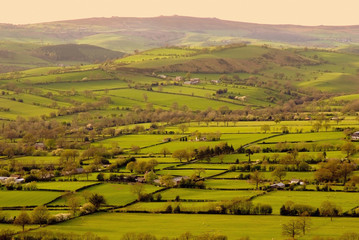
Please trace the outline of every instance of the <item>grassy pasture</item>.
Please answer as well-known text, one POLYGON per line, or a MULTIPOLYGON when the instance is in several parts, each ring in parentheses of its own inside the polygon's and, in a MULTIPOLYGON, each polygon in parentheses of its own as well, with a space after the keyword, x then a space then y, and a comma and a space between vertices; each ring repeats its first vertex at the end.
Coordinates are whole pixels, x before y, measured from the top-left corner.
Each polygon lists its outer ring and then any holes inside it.
POLYGON ((239 109, 243 108, 243 106, 232 104, 234 103, 222 102, 205 98, 202 98, 190 96, 180 96, 173 94, 156 92, 139 90, 133 89, 120 89, 118 90, 114 90, 110 91, 110 94, 116 96, 125 97, 129 99, 140 101, 144 101, 143 95, 146 94, 148 99, 147 102, 152 103, 159 106, 166 107, 170 107, 176 102, 180 106, 186 105, 189 109, 194 110, 202 110, 207 108, 210 106, 215 109, 217 109, 222 106, 227 106, 231 109, 239 109))
MULTIPOLYGON (((305 180, 309 180, 309 181, 314 179, 314 172, 286 172, 286 176, 282 179, 284 180, 299 179, 305 180)), ((240 174, 247 175, 252 173, 250 172, 229 172, 214 178, 223 179, 234 178, 238 178, 240 174)), ((263 172, 264 178, 270 180, 274 180, 274 179, 271 174, 271 172, 263 172)))
MULTIPOLYGON (((176 237, 188 231, 194 234, 206 233, 220 233, 228 236, 229 240, 233 240, 243 236, 250 236, 250 239, 258 240, 265 239, 283 239, 282 233, 282 224, 287 223, 290 219, 296 219, 292 217, 274 216, 240 216, 228 215, 176 214, 161 214, 121 213, 100 213, 78 218, 62 223, 45 227, 49 230, 64 232, 72 232, 80 234, 86 233, 90 230, 101 236, 106 236, 110 239, 118 239, 119 236, 128 232, 137 232, 150 233, 159 236, 176 237), (170 222, 174 227, 168 228, 170 222), (260 231, 257 230, 260 223, 260 231)), ((301 240, 307 240, 311 239, 315 236, 323 236, 332 237, 339 236, 346 232, 355 232, 359 223, 359 219, 355 218, 336 218, 332 221, 328 218, 312 218, 312 224, 311 231, 301 240)))
POLYGON ((96 183, 87 182, 83 182, 73 181, 71 182, 38 182, 36 185, 38 189, 53 190, 54 190, 75 191, 80 188, 87 186, 89 186, 96 183))
POLYGON ((62 81, 83 81, 81 80, 85 78, 94 79, 109 79, 113 77, 104 71, 100 70, 91 70, 89 71, 83 71, 73 72, 58 74, 52 74, 41 76, 25 77, 21 79, 22 82, 41 83, 50 83, 62 81))
POLYGON ((163 145, 156 146, 150 147, 144 150, 144 152, 148 152, 157 153, 165 146, 166 147, 171 151, 176 151, 174 150, 182 149, 199 148, 202 146, 208 146, 212 147, 219 144, 221 142, 226 142, 230 145, 233 145, 234 148, 237 148, 243 145, 262 139, 273 135, 271 134, 222 134, 221 139, 220 141, 197 142, 193 142, 189 141, 185 142, 170 142, 163 145))
POLYGON ((225 191, 213 190, 191 189, 170 189, 161 193, 163 201, 164 200, 175 200, 176 196, 180 196, 180 199, 185 200, 213 200, 217 201, 224 200, 230 200, 234 198, 240 197, 249 198, 258 194, 262 193, 262 191, 230 191, 232 190, 225 191))
POLYGON ((45 88, 43 89, 59 90, 64 91, 74 89, 77 91, 82 91, 89 90, 93 91, 96 90, 100 90, 118 88, 127 88, 127 84, 125 81, 121 80, 117 80, 113 79, 115 80, 100 80, 82 81, 67 83, 66 82, 62 83, 52 83, 40 85, 40 87, 45 88))
MULTIPOLYGON (((189 170, 184 170, 178 169, 180 170, 162 170, 155 172, 160 175, 165 175, 180 176, 189 176, 189 177, 193 175, 193 174, 197 174, 197 169, 189 170)), ((208 177, 224 172, 224 170, 204 170, 206 171, 199 176, 203 177, 208 177)))
POLYGON ((31 206, 42 205, 47 203, 62 195, 63 194, 58 192, 42 191, 0 191, 0 207, 26 206, 31 206))
POLYGON ((11 110, 7 112, 1 112, 1 118, 12 119, 16 119, 17 116, 28 117, 39 116, 45 114, 49 114, 52 112, 56 112, 56 110, 45 107, 32 105, 32 104, 18 102, 3 98, 0 98, 0 106, 5 106, 11 110))
POLYGON ((175 168, 178 169, 187 168, 200 169, 198 168, 203 169, 220 169, 227 170, 229 166, 230 165, 222 164, 208 164, 202 163, 204 164, 198 163, 193 163, 195 164, 190 164, 182 165, 175 168))
MULTIPOLYGON (((56 180, 65 181, 70 181, 75 178, 80 181, 91 181, 89 182, 97 181, 97 176, 99 173, 95 172, 97 173, 90 173, 88 176, 88 180, 86 174, 79 174, 68 176, 57 177, 56 180)), ((105 180, 106 179, 108 179, 111 174, 115 174, 119 175, 123 174, 124 175, 131 175, 126 169, 126 172, 114 173, 103 172, 105 180)))
POLYGON ((267 140, 267 142, 295 142, 316 141, 326 141, 337 140, 341 140, 344 138, 344 134, 341 132, 319 132, 315 133, 305 133, 291 134, 287 134, 279 136, 277 136, 267 140))
POLYGON ((270 203, 272 206, 274 214, 279 214, 280 207, 287 201, 292 201, 295 203, 305 204, 310 205, 314 207, 320 207, 320 204, 324 201, 329 201, 333 202, 339 206, 345 211, 349 210, 355 207, 359 206, 358 193, 342 192, 332 192, 294 191, 274 191, 266 194, 262 196, 258 197, 253 200, 254 203, 270 203))
POLYGON ((171 205, 173 210, 175 207, 180 206, 181 211, 191 211, 195 212, 202 211, 208 211, 209 207, 214 203, 194 202, 150 202, 146 203, 142 202, 140 202, 133 205, 123 208, 119 210, 124 212, 129 211, 145 211, 154 212, 165 211, 167 207, 167 206, 171 205))
MULTIPOLYGON (((113 142, 114 143, 118 143, 119 147, 127 149, 132 147, 130 146, 135 145, 142 147, 150 146, 151 145, 163 143, 163 139, 170 137, 171 138, 177 138, 181 136, 171 135, 161 135, 139 134, 137 135, 125 135, 117 137, 111 138, 105 140, 99 141, 94 144, 95 146, 102 145, 106 147, 111 147, 113 142)), ((161 149, 166 144, 162 144, 158 146, 161 149)))
POLYGON ((17 99, 22 99, 24 103, 29 104, 33 104, 31 105, 37 104, 47 107, 51 107, 50 105, 56 102, 57 105, 61 107, 67 107, 71 106, 71 104, 64 102, 59 101, 55 101, 51 99, 48 98, 35 95, 23 93, 19 93, 21 94, 17 94, 5 95, 4 97, 9 99, 13 97, 14 97, 17 99))
MULTIPOLYGON (((103 195, 106 201, 106 204, 119 206, 124 205, 133 201, 136 200, 137 196, 133 193, 131 191, 131 185, 129 184, 100 184, 102 185, 97 185, 86 189, 86 191, 97 193, 103 195)), ((143 192, 149 193, 153 192, 157 190, 162 189, 161 188, 151 185, 145 185, 145 191, 143 192)), ((66 203, 66 198, 62 198, 51 204, 52 205, 65 205, 66 203)), ((77 195, 81 196, 82 192, 81 190, 77 195)))
POLYGON ((255 185, 251 184, 246 180, 234 180, 216 179, 208 179, 210 180, 206 180, 205 183, 206 188, 211 188, 230 189, 248 189, 255 188, 255 185))
MULTIPOLYGON (((29 165, 36 164, 34 165, 51 164, 58 164, 59 162, 59 157, 57 156, 22 156, 24 157, 19 157, 12 159, 15 160, 15 161, 25 165, 29 165)), ((10 160, 6 160, 6 163, 10 162, 8 161, 10 160)))

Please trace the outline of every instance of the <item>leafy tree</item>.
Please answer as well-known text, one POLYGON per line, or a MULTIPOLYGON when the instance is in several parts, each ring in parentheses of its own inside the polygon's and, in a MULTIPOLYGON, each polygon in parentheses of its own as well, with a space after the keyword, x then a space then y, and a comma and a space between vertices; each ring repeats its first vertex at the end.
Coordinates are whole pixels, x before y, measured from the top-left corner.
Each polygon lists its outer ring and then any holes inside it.
POLYGON ((256 170, 256 171, 253 172, 250 176, 250 180, 253 184, 257 185, 256 186, 257 191, 258 189, 259 182, 260 183, 264 180, 264 176, 263 173, 256 170))
POLYGON ((41 224, 40 225, 41 228, 42 224, 46 224, 49 218, 50 214, 46 206, 39 206, 35 208, 32 213, 32 217, 33 223, 41 224))
POLYGON ((89 198, 89 202, 94 205, 96 210, 98 210, 102 204, 106 204, 106 200, 105 200, 104 196, 96 193, 93 193, 89 198))
POLYGON ((22 211, 19 215, 20 216, 17 216, 14 222, 15 225, 18 225, 22 227, 22 228, 23 233, 25 229, 25 225, 27 225, 31 223, 31 219, 27 212, 26 211, 22 211))
POLYGON ((249 148, 245 150, 246 156, 248 156, 248 164, 252 163, 251 162, 251 157, 249 157, 255 153, 252 151, 253 150, 249 148))
POLYGON ((295 220, 290 220, 288 223, 282 224, 282 235, 285 236, 291 237, 293 239, 301 234, 301 227, 299 223, 295 220))
POLYGON ((181 163, 183 159, 187 158, 188 154, 186 150, 184 149, 180 149, 178 150, 177 150, 172 153, 172 157, 175 158, 177 158, 181 163))
POLYGON ((319 209, 320 215, 323 216, 330 217, 332 222, 332 218, 335 216, 338 216, 341 212, 341 208, 336 206, 336 204, 329 201, 323 201, 319 209))
POLYGON ((342 152, 345 153, 346 153, 346 158, 348 158, 353 155, 357 152, 356 146, 352 143, 351 142, 348 142, 344 143, 341 147, 342 152))
POLYGON ((136 145, 132 145, 131 147, 131 151, 135 153, 136 154, 138 154, 141 150, 141 148, 140 147, 136 145))
POLYGON ((67 205, 70 209, 72 215, 76 216, 76 214, 78 210, 81 205, 80 199, 73 194, 71 194, 67 199, 66 204, 67 202, 67 205))
POLYGON ((308 212, 304 212, 298 219, 297 221, 300 229, 301 229, 301 230, 304 236, 307 233, 310 228, 311 224, 311 220, 309 216, 308 212))
POLYGON ((284 167, 280 165, 278 166, 277 166, 271 174, 272 176, 280 181, 282 181, 282 179, 286 176, 286 172, 284 167))
POLYGON ((188 130, 188 126, 184 124, 182 124, 178 126, 179 129, 182 133, 183 134, 188 130))
POLYGON ((165 158, 167 154, 170 154, 170 150, 166 147, 163 147, 160 151, 161 155, 162 153, 165 158))
POLYGON ((137 200, 140 200, 142 195, 144 192, 144 185, 140 183, 136 183, 131 185, 131 189, 130 189, 132 193, 135 193, 133 194, 137 195, 137 200))
POLYGON ((270 126, 267 124, 265 124, 261 126, 261 130, 265 133, 269 131, 270 131, 270 126))

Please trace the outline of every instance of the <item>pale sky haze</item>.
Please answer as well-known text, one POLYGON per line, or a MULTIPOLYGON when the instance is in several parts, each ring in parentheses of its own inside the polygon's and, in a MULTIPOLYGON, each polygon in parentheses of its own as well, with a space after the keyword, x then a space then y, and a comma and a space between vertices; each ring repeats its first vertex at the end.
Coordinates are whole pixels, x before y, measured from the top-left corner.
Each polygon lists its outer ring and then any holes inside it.
POLYGON ((272 24, 322 25, 359 25, 359 13, 358 15, 359 4, 359 0, 245 0, 55 0, 1 0, 0 11, 0 23, 24 24, 95 17, 109 17, 113 16, 124 17, 153 17, 163 15, 169 16, 173 15, 177 15, 199 17, 214 17, 226 20, 272 24))

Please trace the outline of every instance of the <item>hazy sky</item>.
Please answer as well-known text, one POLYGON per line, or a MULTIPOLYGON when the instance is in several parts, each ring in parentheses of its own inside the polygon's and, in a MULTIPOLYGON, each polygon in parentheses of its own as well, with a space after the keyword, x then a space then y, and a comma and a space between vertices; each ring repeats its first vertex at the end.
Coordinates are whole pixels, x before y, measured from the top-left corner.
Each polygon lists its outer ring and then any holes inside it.
POLYGON ((201 17, 216 17, 222 19, 258 23, 281 24, 320 25, 359 25, 359 18, 358 14, 359 0, 242 0, 1 0, 0 11, 0 23, 8 23, 21 24, 93 17, 109 17, 113 16, 126 17, 150 17, 164 15, 177 15, 201 17))

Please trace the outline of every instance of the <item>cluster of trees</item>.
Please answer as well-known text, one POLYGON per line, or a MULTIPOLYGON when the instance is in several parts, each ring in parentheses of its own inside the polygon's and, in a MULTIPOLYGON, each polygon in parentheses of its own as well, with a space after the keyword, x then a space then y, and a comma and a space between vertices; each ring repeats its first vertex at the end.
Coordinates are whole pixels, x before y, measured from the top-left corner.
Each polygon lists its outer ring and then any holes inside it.
POLYGON ((236 198, 229 201, 223 201, 217 204, 214 204, 208 212, 225 214, 246 215, 267 215, 272 213, 272 207, 268 204, 258 204, 254 205, 253 202, 246 198, 236 198))
POLYGON ((283 204, 280 210, 280 215, 289 216, 300 216, 304 215, 309 216, 319 216, 330 217, 332 221, 332 217, 338 216, 342 214, 342 210, 340 206, 338 206, 334 203, 329 201, 326 201, 322 202, 319 208, 316 208, 306 204, 301 204, 295 203, 291 201, 288 201, 284 204, 283 204))
POLYGON ((76 216, 78 213, 83 214, 88 214, 93 212, 98 211, 102 204, 107 204, 103 196, 97 193, 93 193, 85 197, 88 202, 81 207, 81 202, 79 198, 71 193, 67 198, 67 204, 69 207, 71 214, 63 214, 51 215, 49 211, 46 206, 37 206, 30 214, 26 211, 21 211, 21 213, 17 216, 13 222, 13 224, 18 225, 22 227, 23 233, 25 230, 25 226, 31 224, 39 224, 41 228, 41 226, 45 224, 50 224, 67 220, 72 216, 76 216))
POLYGON ((147 172, 153 171, 154 169, 158 164, 158 163, 155 159, 151 159, 147 161, 132 161, 127 164, 126 169, 130 171, 131 173, 133 172, 141 174, 143 174, 147 172))
POLYGON ((319 169, 315 172, 315 177, 316 181, 321 183, 325 182, 341 182, 345 185, 348 180, 348 178, 352 175, 353 171, 357 169, 357 165, 353 162, 351 162, 347 160, 342 161, 337 159, 332 159, 327 162, 321 164, 319 169))

